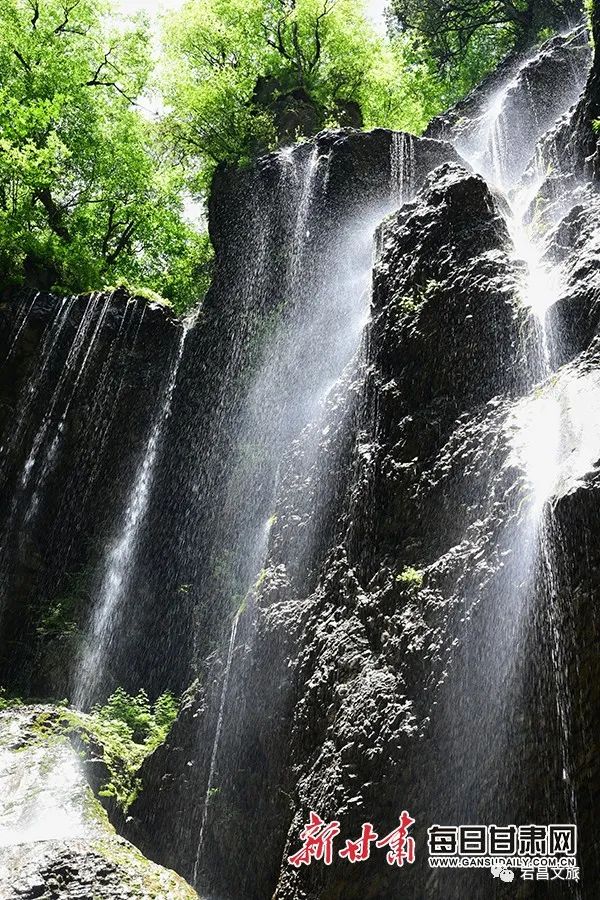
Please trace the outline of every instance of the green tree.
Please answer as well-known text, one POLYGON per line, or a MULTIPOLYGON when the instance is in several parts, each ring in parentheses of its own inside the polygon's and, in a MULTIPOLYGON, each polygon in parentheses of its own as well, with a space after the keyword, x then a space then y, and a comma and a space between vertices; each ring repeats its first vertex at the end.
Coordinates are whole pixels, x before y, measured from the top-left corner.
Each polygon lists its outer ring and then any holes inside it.
POLYGON ((470 65, 479 60, 483 63, 490 48, 497 59, 498 52, 512 46, 524 46, 533 44, 539 32, 546 28, 559 29, 575 24, 582 15, 582 0, 392 0, 392 7, 401 27, 416 32, 438 64, 444 67, 462 66, 470 52, 470 65))
POLYGON ((448 88, 427 59, 417 55, 410 36, 398 34, 389 39, 376 33, 365 15, 362 0, 190 0, 165 26, 166 67, 162 72, 168 112, 164 125, 166 136, 182 160, 193 161, 192 184, 197 190, 207 186, 214 166, 222 161, 237 162, 302 137, 312 135, 323 127, 341 125, 397 127, 418 133, 443 105, 448 88))
POLYGON ((181 305, 194 284, 193 265, 206 251, 206 241, 182 221, 182 172, 158 148, 156 125, 136 106, 150 74, 149 32, 145 20, 125 21, 117 18, 108 4, 91 0, 0 0, 0 24, 3 36, 0 48, 0 275, 3 280, 68 291, 85 291, 121 281, 153 288, 181 305))

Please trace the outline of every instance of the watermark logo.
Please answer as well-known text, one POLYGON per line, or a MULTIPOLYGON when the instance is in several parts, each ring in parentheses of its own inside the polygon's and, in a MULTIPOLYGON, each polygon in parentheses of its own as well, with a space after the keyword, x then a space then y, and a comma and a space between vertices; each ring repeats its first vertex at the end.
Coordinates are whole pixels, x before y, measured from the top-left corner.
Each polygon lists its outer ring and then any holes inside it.
MULTIPOLYGON (((387 849, 386 858, 388 865, 402 866, 413 863, 415 858, 415 841, 408 831, 415 821, 405 809, 400 815, 398 827, 381 838, 370 822, 364 823, 359 837, 345 840, 344 846, 337 850, 337 856, 351 863, 358 863, 368 860, 371 855, 371 844, 377 849, 387 849)), ((310 865, 313 861, 321 861, 330 866, 334 855, 333 841, 340 833, 340 821, 325 822, 316 812, 310 812, 309 822, 305 824, 300 836, 302 847, 288 858, 289 864, 298 868, 303 865, 310 865)))
POLYGON ((504 864, 498 864, 491 867, 491 873, 494 878, 498 877, 501 880, 505 882, 512 882, 514 879, 514 872, 506 867, 504 864))
POLYGON ((488 826, 480 825, 442 825, 434 824, 428 830, 429 867, 434 868, 489 868, 493 877, 508 882, 514 881, 514 869, 521 869, 521 877, 526 880, 579 880, 579 869, 576 862, 577 842, 577 827, 569 824, 488 826))
MULTIPOLYGON (((576 857, 577 847, 577 827, 569 824, 530 825, 444 825, 434 824, 428 828, 428 863, 431 868, 454 868, 458 869, 481 868, 489 869, 493 878, 509 883, 515 880, 515 869, 520 871, 523 880, 580 880, 576 857)), ((415 862, 415 840, 410 831, 416 820, 403 809, 397 827, 382 837, 370 822, 363 823, 360 834, 347 838, 340 837, 340 822, 336 820, 327 822, 312 810, 300 834, 301 847, 288 858, 288 863, 297 868, 317 862, 330 866, 336 856, 352 864, 368 861, 376 850, 385 851, 385 859, 388 865, 401 867, 415 862)))

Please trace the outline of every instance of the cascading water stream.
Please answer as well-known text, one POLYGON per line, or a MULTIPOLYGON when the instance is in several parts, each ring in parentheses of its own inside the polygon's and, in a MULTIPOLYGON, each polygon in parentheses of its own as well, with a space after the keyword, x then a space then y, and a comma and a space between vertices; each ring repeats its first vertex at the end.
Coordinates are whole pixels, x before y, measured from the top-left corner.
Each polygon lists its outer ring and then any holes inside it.
MULTIPOLYGON (((262 360, 245 399, 243 415, 236 432, 237 455, 231 467, 222 517, 238 522, 233 543, 236 555, 244 559, 242 593, 252 602, 252 589, 266 558, 273 505, 281 487, 280 458, 293 442, 301 447, 302 463, 308 470, 317 459, 319 440, 327 433, 326 402, 342 378, 348 378, 350 368, 357 366, 364 328, 369 319, 373 256, 373 238, 382 219, 409 199, 413 190, 415 161, 413 144, 410 135, 394 135, 390 152, 391 175, 389 197, 344 226, 333 253, 327 242, 333 243, 332 234, 320 234, 321 202, 329 174, 330 156, 321 153, 317 143, 308 155, 300 148, 282 151, 277 157, 287 204, 290 200, 291 236, 284 265, 283 290, 287 300, 280 322, 264 344, 262 360), (266 483, 259 495, 247 468, 248 447, 256 453, 259 446, 263 455, 261 474, 266 483)), ((235 684, 236 644, 240 613, 233 618, 219 692, 214 702, 215 727, 203 797, 193 871, 195 884, 210 895, 209 872, 205 857, 209 850, 211 797, 223 776, 221 752, 228 726, 227 705, 235 684)), ((300 568, 305 555, 310 555, 308 528, 297 547, 289 570, 300 568)), ((246 652, 252 652, 253 634, 244 634, 246 652)))
POLYGON ((4 364, 8 363, 12 357, 18 344, 19 338, 31 312, 35 306, 40 295, 39 292, 34 292, 31 297, 26 295, 21 302, 15 317, 15 322, 9 340, 9 348, 5 357, 4 364))
POLYGON ((54 355, 60 343, 61 337, 68 323, 69 316, 75 302, 75 297, 61 299, 54 321, 48 328, 40 350, 40 360, 27 386, 23 404, 23 411, 16 426, 9 435, 8 441, 0 447, 0 452, 2 456, 2 473, 4 476, 4 467, 12 451, 19 443, 23 435, 23 431, 27 423, 29 411, 45 379, 47 371, 53 361, 54 355))
MULTIPOLYGON (((9 585, 8 571, 11 557, 18 545, 37 523, 40 502, 49 481, 53 477, 71 408, 80 395, 84 383, 90 374, 112 299, 110 294, 100 297, 93 293, 82 305, 81 317, 74 323, 78 298, 72 297, 62 300, 41 341, 37 363, 19 396, 19 418, 0 451, 1 457, 0 475, 3 481, 14 478, 14 485, 4 521, 0 541, 0 563, 5 573, 0 590, 3 608, 9 585), (36 419, 36 409, 42 410, 41 421, 32 436, 27 433, 28 422, 36 419)), ((24 300, 11 344, 11 353, 16 351, 18 340, 40 295, 36 293, 33 304, 24 300)))
POLYGON ((103 666, 118 623, 118 612, 132 575, 140 531, 149 502, 157 460, 165 425, 169 418, 179 369, 189 328, 187 323, 182 330, 159 408, 129 495, 123 523, 119 535, 108 556, 87 636, 86 647, 74 678, 74 704, 80 708, 89 706, 94 700, 103 672, 103 666))
POLYGON ((391 156, 390 160, 392 196, 397 202, 401 206, 411 198, 413 190, 415 163, 414 143, 411 135, 404 132, 394 132, 392 135, 391 156))
MULTIPOLYGON (((570 402, 567 395, 574 390, 580 397, 587 394, 583 385, 573 388, 568 375, 554 376, 550 346, 556 346, 557 336, 549 333, 547 312, 561 295, 561 279, 559 269, 546 261, 544 242, 531 233, 534 226, 524 224, 527 213, 546 177, 548 163, 536 145, 546 129, 539 125, 536 105, 525 72, 529 59, 514 78, 494 96, 479 121, 479 129, 456 143, 457 150, 506 200, 505 216, 516 259, 526 265, 521 290, 521 299, 537 319, 538 347, 530 347, 530 371, 537 374, 540 384, 533 395, 517 403, 511 421, 514 461, 524 467, 531 489, 530 498, 523 522, 513 538, 512 554, 517 560, 516 571, 519 576, 511 588, 508 614, 495 635, 497 656, 503 661, 497 668, 493 690, 506 694, 497 703, 496 716, 504 716, 511 700, 508 693, 518 689, 512 685, 518 662, 519 647, 525 628, 525 620, 532 616, 528 596, 538 569, 543 572, 548 605, 545 612, 550 634, 550 665, 553 676, 566 802, 573 823, 578 822, 570 747, 571 704, 565 669, 565 638, 559 626, 559 611, 550 533, 552 512, 548 504, 561 488, 561 483, 575 480, 589 470, 600 452, 600 436, 596 427, 585 421, 588 414, 581 401, 570 402), (525 88, 535 127, 515 138, 518 123, 511 121, 505 105, 520 85, 525 88), (517 141, 521 157, 531 159, 527 180, 522 178, 522 168, 511 157, 517 141), (515 633, 515 621, 520 623, 515 633)), ((500 718, 493 727, 497 736, 503 732, 500 718)), ((597 391, 597 379, 592 374, 593 390, 597 391)), ((485 748, 481 748, 480 758, 486 758, 485 748)))
POLYGON ((37 509, 41 490, 48 475, 53 468, 71 405, 74 400, 101 331, 112 299, 112 294, 107 294, 94 322, 92 312, 94 305, 91 301, 87 306, 69 353, 50 407, 34 440, 33 445, 24 466, 20 484, 21 490, 26 488, 34 471, 37 475, 35 488, 25 515, 25 522, 29 522, 37 509), (60 396, 69 374, 73 377, 64 398, 60 396), (56 415, 59 402, 62 406, 62 411, 56 415), (44 443, 47 443, 40 459, 40 452, 44 443), (47 440, 50 430, 53 434, 51 439, 47 440))
POLYGON ((213 789, 219 745, 221 735, 230 676, 240 615, 237 613, 233 620, 230 635, 227 655, 223 678, 215 735, 210 761, 206 791, 201 816, 197 850, 194 864, 193 875, 194 883, 197 883, 204 838, 204 834, 211 794, 213 789))

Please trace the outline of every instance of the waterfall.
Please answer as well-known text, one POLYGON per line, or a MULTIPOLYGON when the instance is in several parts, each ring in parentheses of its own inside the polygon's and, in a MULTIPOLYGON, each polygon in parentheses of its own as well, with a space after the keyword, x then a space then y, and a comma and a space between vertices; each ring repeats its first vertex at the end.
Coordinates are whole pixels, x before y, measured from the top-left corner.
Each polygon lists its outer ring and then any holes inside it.
POLYGON ((157 460, 165 425, 169 417, 180 363, 183 355, 188 329, 186 325, 181 332, 178 345, 170 366, 166 383, 146 446, 132 484, 120 532, 108 554, 87 634, 85 648, 74 679, 74 704, 80 708, 88 706, 97 698, 98 688, 102 681, 108 651, 121 622, 119 614, 121 605, 133 576, 139 535, 150 498, 157 460))
POLYGON ((71 346, 50 406, 34 439, 31 450, 24 464, 20 485, 21 490, 26 488, 35 470, 36 484, 24 521, 29 521, 37 508, 40 492, 56 458, 71 404, 77 393, 85 374, 113 296, 108 293, 101 302, 100 309, 94 320, 94 305, 91 301, 87 306, 71 346), (64 388, 70 375, 72 379, 65 392, 64 388), (45 452, 39 456, 44 442, 46 442, 45 452), (52 428, 52 438, 47 441, 48 432, 52 428))
MULTIPOLYGON (((516 259, 526 265, 521 287, 521 300, 537 321, 538 346, 530 348, 530 369, 541 380, 530 395, 515 403, 508 425, 512 438, 512 462, 523 467, 530 487, 528 505, 509 538, 511 559, 504 586, 507 596, 498 596, 498 609, 485 613, 484 632, 488 635, 495 660, 474 661, 468 649, 469 665, 479 673, 484 695, 478 702, 472 685, 463 687, 468 695, 462 702, 484 705, 490 732, 482 726, 468 736, 461 721, 459 733, 465 743, 464 751, 482 767, 479 784, 485 783, 485 773, 501 767, 509 728, 507 721, 521 686, 519 682, 527 630, 533 628, 538 615, 530 603, 539 571, 542 575, 547 606, 540 615, 548 624, 548 664, 553 674, 566 806, 574 824, 577 820, 569 733, 572 711, 565 671, 565 637, 560 631, 555 566, 552 551, 552 498, 584 476, 600 454, 600 430, 588 412, 600 403, 599 378, 593 373, 573 379, 568 370, 554 375, 551 349, 559 339, 549 328, 547 314, 562 292, 559 266, 548 261, 543 236, 535 236, 535 220, 528 222, 530 207, 548 174, 548 160, 539 143, 548 127, 545 111, 537 107, 526 72, 531 60, 526 60, 515 77, 492 97, 474 129, 456 140, 456 148, 506 201, 505 216, 516 259), (521 130, 513 107, 527 110, 529 128, 521 130), (491 734, 495 740, 494 752, 488 744, 491 734)), ((578 97, 582 75, 574 73, 573 82, 557 114, 561 116, 578 97)), ((566 197, 563 210, 570 207, 566 197)))
MULTIPOLYGON (((148 411, 131 427, 117 413, 122 385, 132 407, 138 398, 124 372, 150 382, 137 345, 130 371, 116 366, 124 345, 134 343, 146 309, 133 301, 115 321, 112 294, 60 301, 37 345, 37 356, 21 395, 14 429, 4 440, 2 469, 16 484, 0 545, 2 566, 25 531, 44 530, 56 506, 58 531, 90 494, 114 493, 82 540, 104 548, 99 564, 87 548, 72 556, 95 567, 82 651, 71 676, 75 706, 87 710, 111 688, 139 676, 125 649, 134 646, 159 672, 179 666, 177 641, 187 625, 206 677, 183 707, 172 737, 153 759, 178 757, 160 803, 178 796, 187 817, 181 825, 181 860, 202 896, 218 895, 219 865, 230 844, 218 846, 219 828, 240 834, 255 815, 257 842, 271 826, 276 841, 308 802, 339 804, 341 817, 388 812, 397 786, 423 792, 421 811, 457 812, 456 825, 474 821, 491 797, 499 823, 520 799, 502 796, 515 735, 531 727, 522 714, 528 644, 542 620, 548 647, 532 646, 550 677, 566 809, 577 822, 568 674, 569 634, 565 633, 552 504, 582 481, 600 454, 600 389, 598 370, 556 364, 558 338, 547 315, 561 297, 563 272, 536 229, 536 204, 548 179, 547 118, 565 112, 582 83, 578 71, 547 113, 526 62, 489 98, 475 121, 458 127, 454 147, 492 189, 458 169, 449 145, 377 130, 354 152, 345 131, 272 154, 241 173, 226 172, 234 186, 211 220, 218 270, 197 328, 183 327, 140 406, 148 411), (128 434, 133 453, 104 466, 100 455, 113 421, 128 434), (370 328, 374 236, 384 217, 404 206, 380 234, 382 281, 377 281, 370 328), (502 381, 501 361, 520 359, 521 343, 529 356, 526 376, 502 381), (425 200, 411 203, 425 174, 441 161, 445 169, 425 200), (76 466, 89 459, 73 498, 61 470, 76 466), (150 617, 167 636, 169 652, 153 655, 150 617), (455 261, 465 262, 469 291, 455 293, 455 261), (478 245, 468 204, 474 197, 473 216, 492 237, 478 245), (155 588, 151 567, 172 584, 169 597, 155 588), (378 777, 395 783, 377 806, 378 777), (429 219, 439 196, 439 208, 459 215, 429 219), (429 390, 410 392, 422 376, 429 390), (87 421, 72 427, 82 407, 87 421), (289 784, 281 775, 291 758, 289 784)), ((13 359, 39 297, 27 295, 18 304, 5 358, 13 359)), ((344 895, 327 881, 336 867, 312 876, 328 895, 344 895)), ((56 578, 30 617, 51 606, 56 578)), ((154 674, 143 658, 138 683, 147 688, 154 674)), ((233 861, 228 878, 255 865, 254 850, 243 866, 233 861)), ((138 827, 162 825, 131 810, 138 827)), ((38 545, 70 550, 75 528, 60 545, 38 545)), ((269 846, 263 870, 277 865, 269 846)))
POLYGON ((15 322, 9 338, 9 347, 4 360, 5 364, 9 362, 13 356, 16 347, 17 347, 20 336, 35 305, 40 295, 38 291, 30 295, 26 292, 19 304, 15 317, 15 322))
MULTIPOLYGON (((57 304, 55 314, 46 327, 35 364, 19 396, 19 415, 1 449, 0 473, 2 482, 12 485, 11 500, 4 519, 0 539, 0 561, 4 575, 0 596, 3 602, 10 587, 9 570, 13 562, 14 549, 37 524, 42 498, 61 458, 61 448, 73 405, 80 397, 92 374, 92 363, 96 364, 100 339, 106 324, 107 312, 112 300, 112 294, 101 296, 94 294, 82 301, 74 297, 65 298, 57 304), (32 421, 39 423, 33 433, 28 433, 32 421), (81 308, 80 318, 76 320, 77 305, 81 308)), ((19 339, 40 297, 35 293, 33 301, 29 298, 21 303, 11 342, 9 356, 15 353, 19 345, 19 339)), ((128 334, 128 327, 119 332, 111 344, 110 358, 123 347, 122 339, 128 334)), ((99 383, 97 401, 102 403, 106 398, 99 383)), ((124 305, 123 320, 129 325, 131 320, 124 305)), ((100 413, 93 428, 104 419, 100 413)))
POLYGON ((390 160, 392 196, 401 206, 411 198, 413 190, 415 163, 414 141, 412 135, 402 132, 393 132, 392 137, 390 160))
MULTIPOLYGON (((32 404, 37 397, 41 387, 44 383, 47 372, 59 349, 63 332, 68 324, 69 316, 75 302, 75 297, 63 298, 58 305, 53 324, 47 330, 40 351, 38 364, 30 378, 23 399, 23 409, 15 428, 10 432, 7 442, 0 447, 2 455, 2 474, 4 475, 7 462, 11 453, 20 441, 27 423, 32 404)), ((56 404, 56 390, 55 395, 51 400, 51 404, 56 404)), ((16 337, 10 351, 14 352, 16 337)), ((19 328, 19 332, 25 323, 19 328)))
MULTIPOLYGON (((269 532, 275 502, 281 490, 281 459, 293 448, 302 458, 302 469, 308 471, 317 460, 320 441, 329 429, 327 401, 351 382, 351 373, 358 367, 364 329, 369 319, 374 235, 384 216, 409 199, 413 187, 415 163, 412 137, 400 134, 390 136, 390 176, 388 196, 366 205, 346 222, 341 212, 327 209, 327 190, 330 173, 330 157, 317 143, 307 152, 306 146, 283 150, 275 157, 281 194, 275 199, 285 213, 290 239, 284 247, 278 234, 271 255, 285 253, 280 282, 270 289, 284 298, 272 327, 263 340, 260 361, 253 373, 239 417, 232 428, 234 446, 220 518, 228 527, 220 543, 231 550, 231 557, 237 561, 235 603, 239 606, 246 595, 251 605, 253 586, 267 557, 269 532)), ((202 892, 210 889, 208 857, 211 851, 211 798, 228 766, 224 748, 235 728, 228 706, 237 691, 235 645, 242 627, 236 614, 229 635, 226 660, 212 705, 213 713, 209 734, 211 750, 199 821, 194 867, 194 882, 202 892)), ((310 554, 311 535, 308 526, 294 545, 288 564, 289 575, 300 574, 310 554)), ((246 653, 252 653, 254 637, 250 623, 244 633, 246 653)), ((257 212, 264 219, 264 208, 257 212)))
POLYGON ((239 613, 233 618, 224 672, 214 741, 210 759, 206 791, 202 808, 197 850, 194 863, 193 876, 194 883, 198 882, 199 867, 203 845, 204 832, 211 795, 213 789, 220 738, 223 725, 225 706, 238 627, 239 613))

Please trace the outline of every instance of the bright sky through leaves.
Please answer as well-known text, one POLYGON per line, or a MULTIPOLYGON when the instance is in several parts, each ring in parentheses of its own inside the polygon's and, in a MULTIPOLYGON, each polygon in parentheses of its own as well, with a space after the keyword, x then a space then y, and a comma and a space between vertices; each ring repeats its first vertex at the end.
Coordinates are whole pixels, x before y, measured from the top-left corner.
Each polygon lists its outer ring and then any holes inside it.
MULTIPOLYGON (((158 3, 149 3, 142 0, 120 0, 120 5, 124 13, 135 13, 143 10, 151 15, 155 15, 171 9, 178 9, 183 4, 184 0, 162 0, 158 3)), ((384 24, 383 13, 387 4, 387 0, 368 0, 365 3, 365 8, 369 16, 377 27, 384 31, 384 24)))

